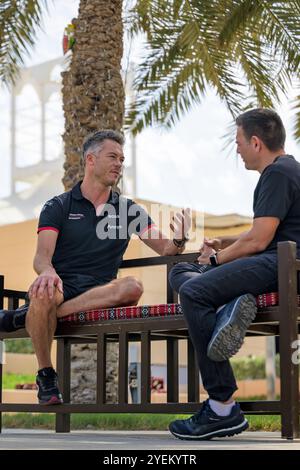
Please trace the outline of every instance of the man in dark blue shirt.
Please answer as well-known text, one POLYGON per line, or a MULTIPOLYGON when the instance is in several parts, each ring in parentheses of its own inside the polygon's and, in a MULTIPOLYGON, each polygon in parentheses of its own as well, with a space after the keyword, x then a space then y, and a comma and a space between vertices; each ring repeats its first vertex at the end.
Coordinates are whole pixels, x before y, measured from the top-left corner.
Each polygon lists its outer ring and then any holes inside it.
POLYGON ((51 236, 56 238, 55 250, 52 259, 52 264, 57 274, 63 281, 64 306, 59 309, 59 316, 64 316, 74 308, 73 312, 77 311, 76 301, 66 306, 65 302, 78 296, 89 288, 109 283, 115 278, 131 236, 134 233, 142 238, 149 230, 154 229, 155 225, 144 209, 133 201, 111 190, 105 203, 95 207, 91 200, 83 195, 82 188, 84 182, 80 181, 72 190, 55 197, 46 203, 42 209, 39 220, 38 229, 39 238, 49 237, 48 233, 44 235, 42 232, 54 232, 51 236))
POLYGON ((295 241, 300 255, 300 165, 291 155, 287 155, 284 149, 285 141, 285 130, 280 118, 274 111, 265 109, 253 109, 236 118, 237 132, 236 136, 237 150, 245 164, 246 169, 258 171, 260 176, 254 195, 253 209, 254 213, 253 225, 250 230, 236 237, 223 237, 219 239, 205 240, 201 255, 198 259, 199 264, 178 263, 170 273, 170 284, 179 292, 184 314, 188 324, 190 335, 197 353, 202 380, 209 397, 197 414, 186 420, 178 420, 170 424, 170 431, 177 437, 184 439, 209 439, 213 437, 230 436, 241 432, 248 427, 247 421, 232 397, 237 387, 229 359, 241 347, 247 328, 256 315, 256 305, 255 296, 278 289, 277 282, 277 242, 287 240, 295 241))
POLYGON ((123 145, 123 135, 111 130, 97 132, 86 139, 83 148, 84 179, 70 191, 53 198, 44 205, 39 218, 37 251, 34 260, 34 267, 38 276, 29 289, 30 304, 17 311, 0 311, 0 330, 9 331, 26 326, 34 346, 39 366, 37 378, 38 396, 40 404, 58 404, 63 402, 57 384, 57 375, 53 368, 50 355, 51 346, 57 323, 57 318, 79 311, 116 306, 136 305, 143 291, 142 284, 132 276, 116 279, 117 272, 132 234, 136 233, 145 244, 161 255, 171 255, 183 252, 190 221, 190 216, 188 211, 175 217, 174 239, 170 240, 160 232, 143 208, 131 200, 120 195, 112 189, 119 180, 124 162, 123 145))

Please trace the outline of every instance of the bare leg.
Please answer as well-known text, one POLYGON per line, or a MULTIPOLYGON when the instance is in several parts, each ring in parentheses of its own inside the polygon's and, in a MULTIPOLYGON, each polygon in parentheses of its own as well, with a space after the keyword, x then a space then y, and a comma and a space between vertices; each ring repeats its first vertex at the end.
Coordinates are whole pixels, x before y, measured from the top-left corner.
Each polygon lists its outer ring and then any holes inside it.
POLYGON ((85 310, 89 310, 99 308, 104 308, 116 306, 136 305, 143 292, 142 284, 132 276, 114 280, 106 285, 93 288, 74 298, 61 304, 57 310, 57 317, 59 318, 74 313, 85 310))
POLYGON ((56 324, 56 311, 57 307, 63 300, 63 295, 57 290, 53 299, 49 299, 46 295, 42 298, 35 297, 30 299, 30 304, 28 312, 26 316, 26 329, 31 337, 32 341, 38 361, 39 369, 47 367, 52 367, 52 364, 50 354, 50 347, 52 342, 56 324))
POLYGON ((51 353, 51 349, 53 341, 53 338, 56 330, 57 324, 57 307, 50 311, 52 312, 49 312, 48 323, 48 340, 50 355, 51 353))

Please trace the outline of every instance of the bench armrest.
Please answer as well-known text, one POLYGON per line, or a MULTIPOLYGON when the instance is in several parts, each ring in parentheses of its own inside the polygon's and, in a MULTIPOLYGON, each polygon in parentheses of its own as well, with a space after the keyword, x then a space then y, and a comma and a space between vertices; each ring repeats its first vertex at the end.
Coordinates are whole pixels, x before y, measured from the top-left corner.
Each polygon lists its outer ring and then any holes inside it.
POLYGON ((199 253, 193 253, 186 253, 178 255, 166 256, 158 256, 125 260, 121 263, 120 269, 128 268, 145 267, 152 266, 167 265, 167 303, 178 303, 178 296, 172 288, 169 282, 168 277, 170 271, 174 264, 181 262, 194 262, 199 255, 199 253))
POLYGON ((143 267, 161 265, 173 265, 179 262, 194 262, 199 255, 199 253, 184 253, 184 254, 168 256, 157 256, 124 260, 121 265, 119 269, 138 267, 143 267))

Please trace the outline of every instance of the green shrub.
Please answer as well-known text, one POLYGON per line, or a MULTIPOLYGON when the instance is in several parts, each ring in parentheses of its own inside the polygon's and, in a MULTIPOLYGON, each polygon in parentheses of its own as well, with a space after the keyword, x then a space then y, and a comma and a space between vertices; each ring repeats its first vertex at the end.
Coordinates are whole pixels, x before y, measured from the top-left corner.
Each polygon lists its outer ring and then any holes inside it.
POLYGON ((15 389, 16 384, 30 384, 35 383, 35 375, 19 374, 4 373, 3 376, 3 389, 15 389))
POLYGON ((32 344, 31 339, 13 339, 11 340, 5 340, 5 351, 8 353, 16 353, 31 354, 35 353, 32 344))
MULTIPOLYGON (((230 360, 235 376, 237 380, 258 379, 266 379, 265 366, 265 357, 258 357, 252 356, 254 357, 238 358, 234 358, 230 360)), ((279 377, 279 372, 280 360, 279 355, 276 355, 275 361, 276 369, 276 376, 279 377)))

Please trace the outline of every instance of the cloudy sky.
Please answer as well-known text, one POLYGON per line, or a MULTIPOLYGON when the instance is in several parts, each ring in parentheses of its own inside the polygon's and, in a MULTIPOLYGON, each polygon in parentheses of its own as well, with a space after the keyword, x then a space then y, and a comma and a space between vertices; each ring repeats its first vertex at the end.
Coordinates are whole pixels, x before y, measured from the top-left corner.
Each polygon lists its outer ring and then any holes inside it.
MULTIPOLYGON (((200 106, 198 106, 191 112, 171 131, 148 129, 137 138, 137 193, 138 197, 181 206, 188 206, 202 211, 220 214, 235 212, 246 215, 252 215, 252 195, 259 175, 253 172, 246 171, 236 155, 234 145, 231 151, 223 150, 224 144, 222 137, 226 132, 230 123, 230 116, 225 107, 211 90, 200 106)), ((44 16, 43 29, 38 35, 37 45, 26 60, 28 66, 59 57, 62 53, 61 43, 64 27, 77 13, 79 0, 53 0, 49 5, 48 13, 44 16)), ((9 191, 9 138, 3 134, 0 144, 3 171, 0 175, 0 197, 6 196, 9 191)), ((285 104, 278 110, 284 120, 289 136, 287 141, 286 150, 300 160, 300 147, 291 139, 292 119, 291 105, 285 104)), ((0 105, 2 110, 0 124, 8 119, 8 98, 3 90, 0 94, 0 105)), ((136 60, 134 51, 130 60, 136 60)), ((140 50, 138 45, 135 50, 140 50)))

